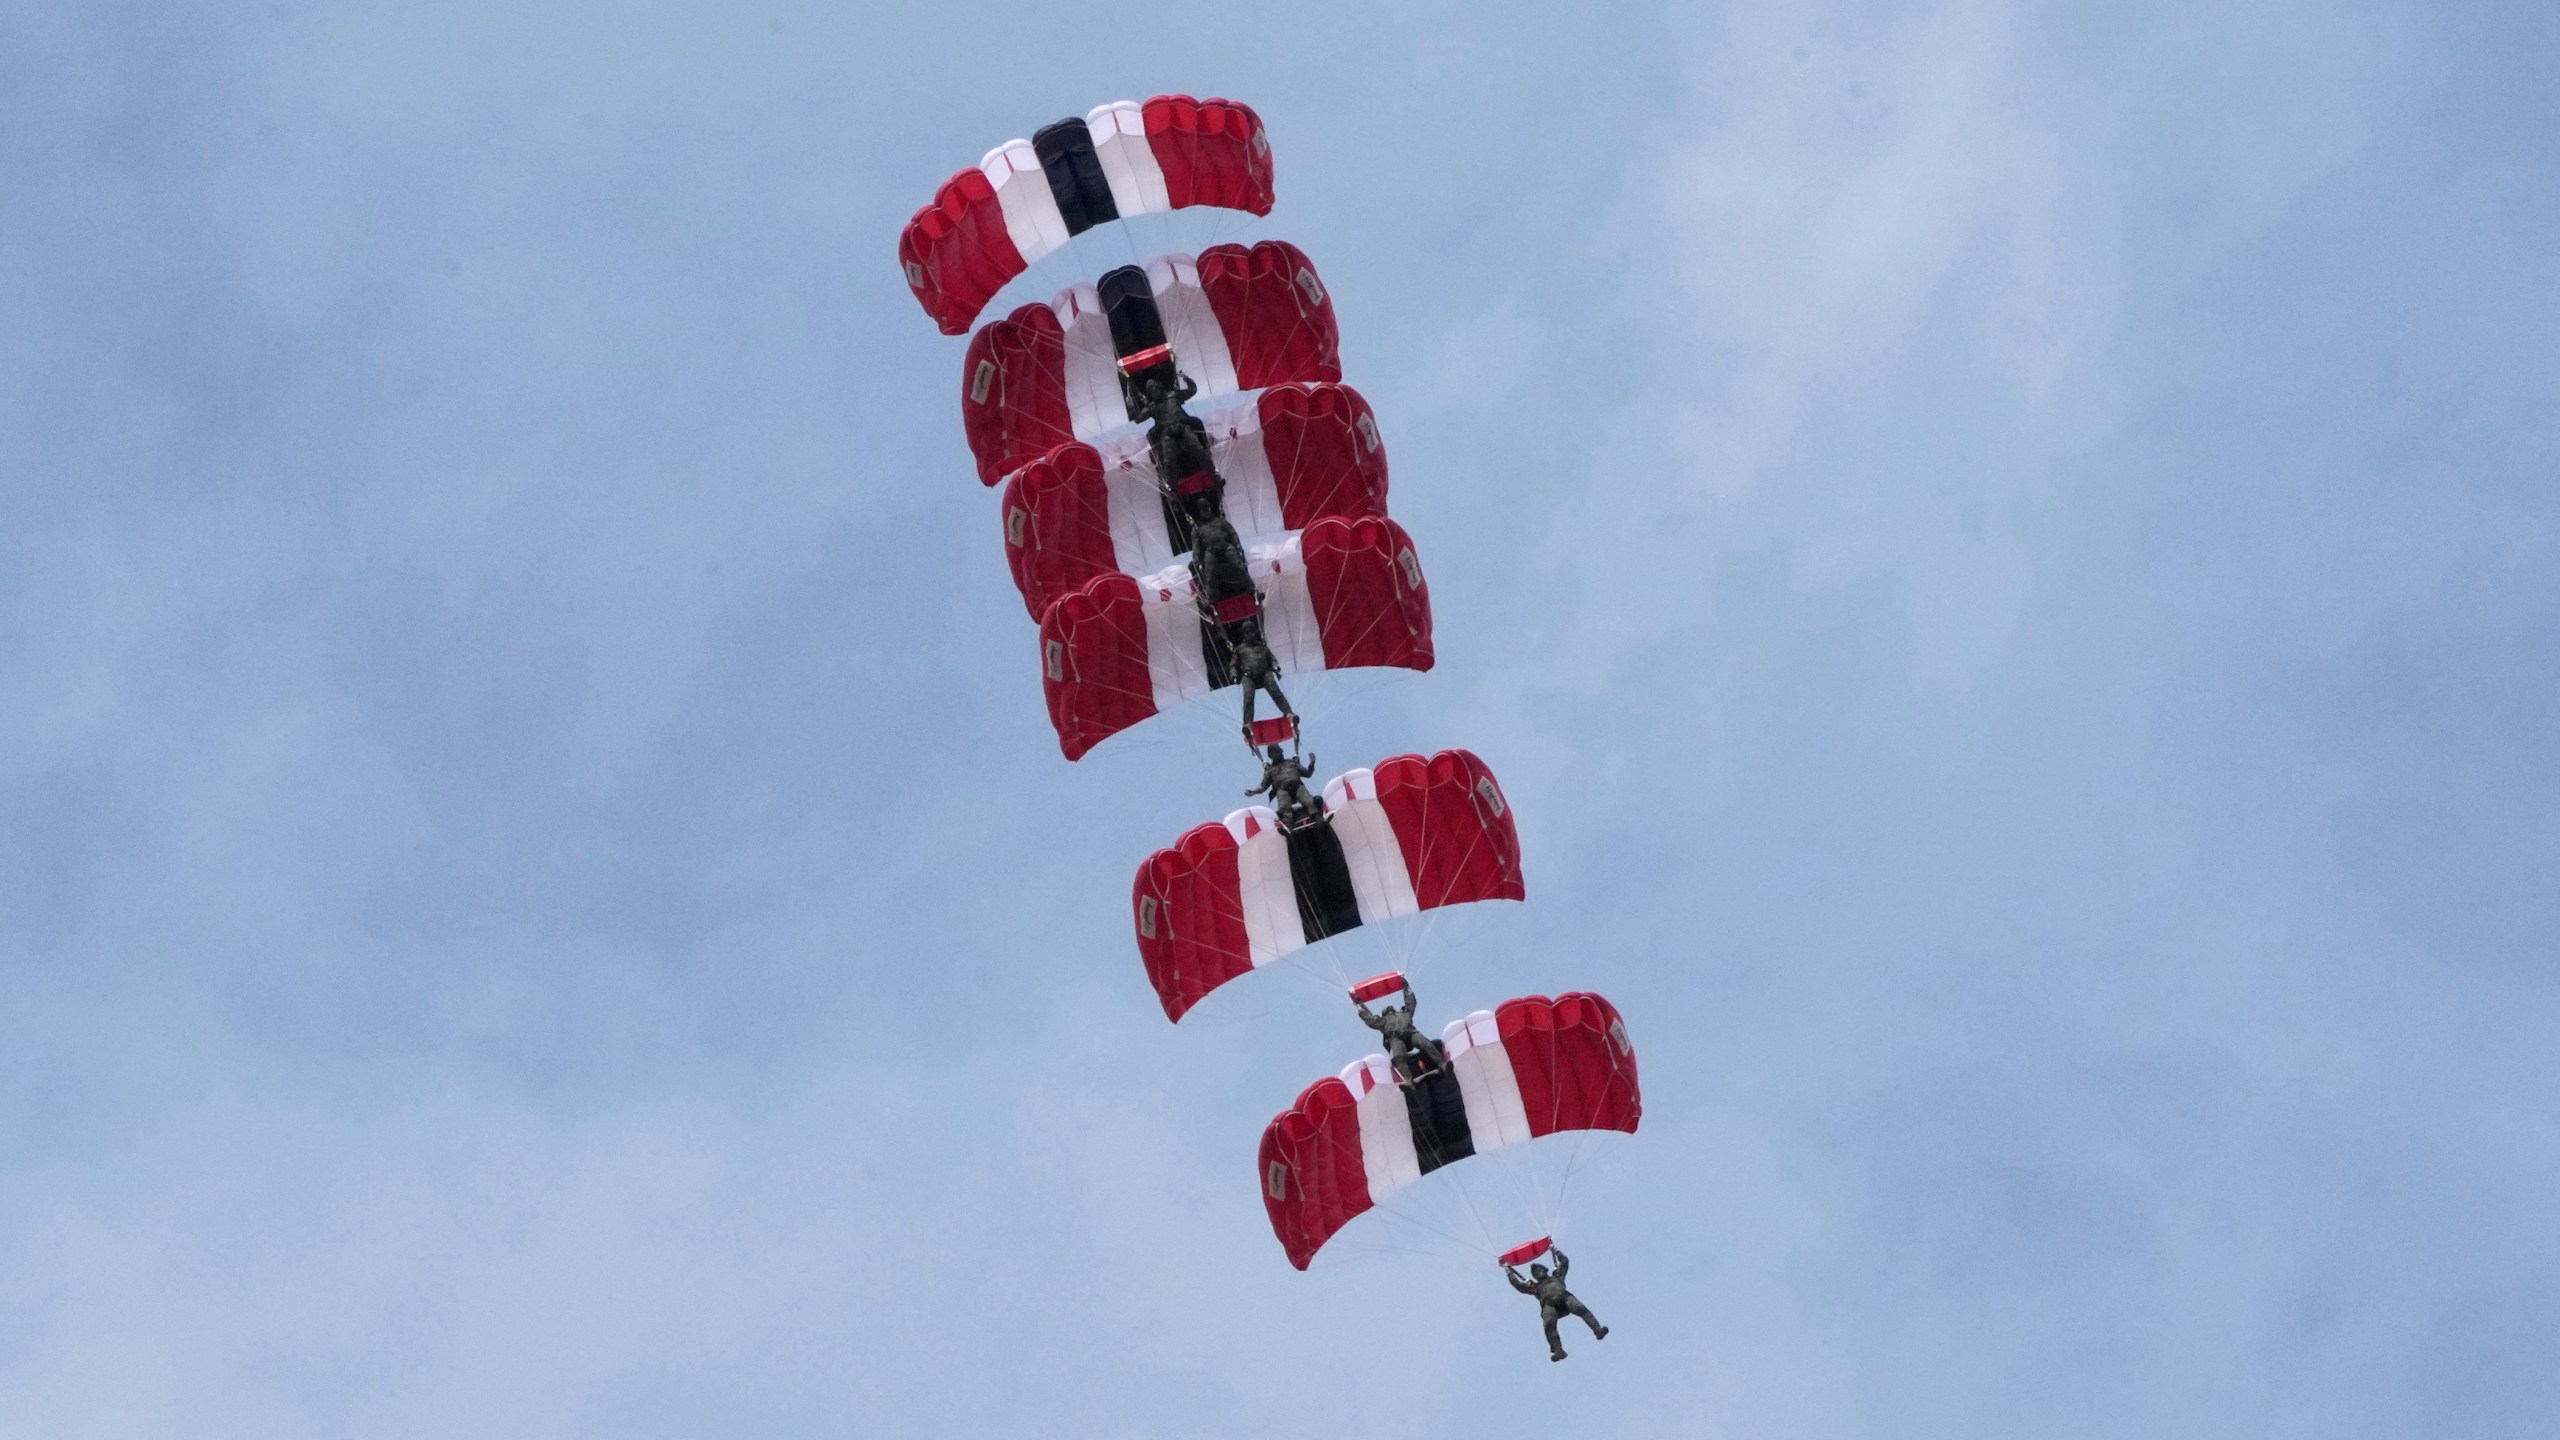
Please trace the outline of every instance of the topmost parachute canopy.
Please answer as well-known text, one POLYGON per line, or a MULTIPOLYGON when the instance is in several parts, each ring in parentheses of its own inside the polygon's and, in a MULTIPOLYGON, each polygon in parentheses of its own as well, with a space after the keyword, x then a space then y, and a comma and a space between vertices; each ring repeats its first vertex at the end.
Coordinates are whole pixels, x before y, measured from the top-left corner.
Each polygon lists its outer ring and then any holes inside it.
POLYGON ((1170 95, 1098 106, 1081 120, 1070 117, 990 151, 977 167, 955 174, 909 222, 900 238, 900 258, 907 281, 926 311, 945 334, 965 334, 985 305, 1007 282, 1084 231, 1107 221, 1200 205, 1267 215, 1274 200, 1270 148, 1260 119, 1242 102, 1170 95))

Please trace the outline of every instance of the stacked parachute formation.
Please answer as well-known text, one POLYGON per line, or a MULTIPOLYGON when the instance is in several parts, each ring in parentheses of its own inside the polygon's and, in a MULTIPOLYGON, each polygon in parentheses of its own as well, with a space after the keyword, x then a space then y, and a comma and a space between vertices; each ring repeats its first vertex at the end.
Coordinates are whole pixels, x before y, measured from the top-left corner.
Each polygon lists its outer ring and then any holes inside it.
POLYGON ((1232 687, 1241 693, 1241 738, 1262 769, 1258 803, 1196 827, 1140 865, 1131 900, 1138 957, 1170 1021, 1252 970, 1319 957, 1387 1047, 1310 1086, 1264 1130, 1256 1176, 1271 1226, 1291 1264, 1304 1270, 1335 1235, 1372 1209, 1515 1265, 1549 1250, 1567 1175, 1598 1136, 1635 1131, 1641 1112, 1635 1057, 1618 1011, 1593 993, 1512 998, 1425 1033, 1400 969, 1353 983, 1343 961, 1353 941, 1449 906, 1525 897, 1516 825, 1498 781, 1470 751, 1396 756, 1310 787, 1314 762, 1283 678, 1366 666, 1428 671, 1434 662, 1429 594, 1412 540, 1387 513, 1388 463, 1371 405, 1343 381, 1333 301, 1305 253, 1276 239, 1138 259, 1123 220, 1198 207, 1265 217, 1274 203, 1272 153, 1260 117, 1240 102, 1163 96, 1105 105, 1000 146, 944 184, 900 236, 906 282, 945 334, 970 336, 962 365, 961 416, 980 480, 998 488, 1005 561, 1033 621, 1046 709, 1069 761, 1153 716, 1232 687), (1052 256, 1083 260, 1078 238, 1100 230, 1122 235, 1131 263, 1094 257, 1056 297, 977 323, 1004 286, 1052 256))

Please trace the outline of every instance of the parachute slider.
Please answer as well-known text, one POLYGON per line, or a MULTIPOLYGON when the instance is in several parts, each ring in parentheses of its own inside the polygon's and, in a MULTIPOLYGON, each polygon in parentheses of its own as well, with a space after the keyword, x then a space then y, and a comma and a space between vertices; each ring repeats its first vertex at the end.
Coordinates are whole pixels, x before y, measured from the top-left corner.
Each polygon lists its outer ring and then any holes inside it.
POLYGON ((1213 618, 1220 623, 1232 623, 1251 618, 1259 613, 1259 601, 1256 593, 1249 590, 1215 601, 1211 611, 1213 618))
POLYGON ((1541 1237, 1503 1252, 1498 1259, 1503 1267, 1512 1267, 1529 1261, 1547 1253, 1551 1247, 1550 1237, 1541 1237))
POLYGON ((1119 358, 1119 367, 1124 374, 1134 375, 1157 364, 1170 362, 1172 355, 1170 343, 1161 343, 1119 358))
POLYGON ((1176 492, 1187 497, 1207 491, 1218 483, 1219 478, 1215 471, 1203 469, 1178 478, 1173 482, 1176 492))
POLYGON ((1398 994, 1409 987, 1402 972, 1387 972, 1360 982, 1349 989, 1350 998, 1356 1003, 1363 1004, 1387 996, 1398 994))
POLYGON ((1255 721, 1251 728, 1249 743, 1257 746, 1295 740, 1297 735, 1294 719, 1285 715, 1255 721))

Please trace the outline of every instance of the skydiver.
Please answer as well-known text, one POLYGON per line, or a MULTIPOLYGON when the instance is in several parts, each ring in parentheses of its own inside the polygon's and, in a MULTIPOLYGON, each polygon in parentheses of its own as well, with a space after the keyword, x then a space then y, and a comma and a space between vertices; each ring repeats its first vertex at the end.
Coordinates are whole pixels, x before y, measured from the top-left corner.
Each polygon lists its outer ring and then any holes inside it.
POLYGON ((1205 425, 1186 411, 1185 403, 1196 395, 1199 387, 1186 375, 1177 375, 1178 388, 1151 376, 1141 389, 1141 412, 1150 425, 1148 440, 1160 482, 1167 484, 1198 473, 1215 474, 1205 425))
POLYGON ((1279 665, 1263 637, 1257 620, 1238 621, 1237 628, 1243 632, 1233 643, 1232 653, 1234 672, 1243 694, 1242 707, 1243 732, 1249 751, 1254 744, 1253 731, 1257 691, 1267 692, 1294 729, 1298 718, 1278 683, 1279 665))
POLYGON ((1323 803, 1309 792, 1304 779, 1313 772, 1317 760, 1312 754, 1301 757, 1285 756, 1278 744, 1267 745, 1263 782, 1245 793, 1249 797, 1266 794, 1270 795, 1280 826, 1285 831, 1296 830, 1324 816, 1323 803))
POLYGON ((1446 1065, 1446 1054, 1440 1043, 1419 1031, 1412 1022, 1417 1000, 1408 982, 1402 989, 1402 1006, 1386 1006, 1382 1012, 1373 1014, 1365 1001, 1354 1000, 1362 1022, 1380 1033, 1392 1067, 1402 1082, 1411 1083, 1429 1071, 1446 1065))
POLYGON ((1544 1332, 1551 1351, 1551 1362, 1568 1358, 1556 1331, 1559 1319, 1568 1314, 1581 1317, 1597 1339, 1604 1339, 1609 1332, 1567 1288, 1564 1283, 1569 1261, 1559 1247, 1550 1251, 1556 1263, 1552 1273, 1543 1265, 1531 1265, 1530 1278, 1524 1280, 1515 1267, 1507 1264, 1502 1268, 1514 1289, 1538 1298, 1544 1332))
POLYGON ((1212 604, 1253 590, 1249 567, 1237 530, 1212 500, 1208 505, 1192 505, 1191 567, 1198 595, 1212 604))

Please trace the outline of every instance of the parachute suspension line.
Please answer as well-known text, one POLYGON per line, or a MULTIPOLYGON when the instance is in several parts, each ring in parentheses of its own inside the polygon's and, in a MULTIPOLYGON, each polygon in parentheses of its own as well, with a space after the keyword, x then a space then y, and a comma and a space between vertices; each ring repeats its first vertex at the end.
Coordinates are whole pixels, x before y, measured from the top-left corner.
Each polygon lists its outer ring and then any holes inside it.
POLYGON ((1483 1212, 1469 1186, 1459 1183, 1456 1175, 1441 1175, 1436 1171, 1419 1183, 1401 1188, 1376 1206, 1393 1222, 1405 1224, 1443 1238, 1459 1249, 1482 1251, 1496 1249, 1511 1242, 1496 1240, 1497 1229, 1483 1212), (1454 1203, 1454 1210, 1463 1214, 1445 1224, 1431 1217, 1428 1201, 1430 1191, 1435 1191, 1454 1203), (1461 1232, 1470 1227, 1473 1235, 1461 1232))

